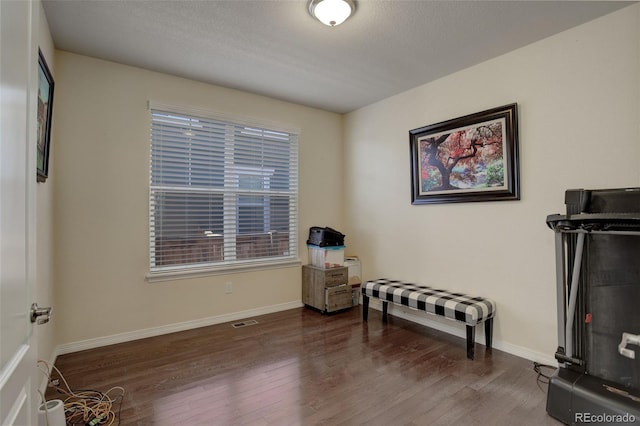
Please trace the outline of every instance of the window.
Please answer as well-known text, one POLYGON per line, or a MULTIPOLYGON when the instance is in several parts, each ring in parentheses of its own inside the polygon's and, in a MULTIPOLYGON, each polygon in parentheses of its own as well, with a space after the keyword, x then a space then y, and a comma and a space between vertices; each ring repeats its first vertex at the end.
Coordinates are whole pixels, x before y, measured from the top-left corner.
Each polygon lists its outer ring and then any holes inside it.
POLYGON ((244 124, 239 120, 220 119, 191 115, 151 106, 150 211, 150 275, 181 271, 224 270, 243 267, 264 267, 297 261, 298 137, 296 132, 244 124))

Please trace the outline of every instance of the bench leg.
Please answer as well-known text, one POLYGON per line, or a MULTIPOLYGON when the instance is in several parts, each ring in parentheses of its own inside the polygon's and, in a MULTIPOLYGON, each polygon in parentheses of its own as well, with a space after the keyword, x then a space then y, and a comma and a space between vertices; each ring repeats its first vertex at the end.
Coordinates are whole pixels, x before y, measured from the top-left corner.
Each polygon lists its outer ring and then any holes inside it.
POLYGON ((486 349, 489 350, 492 348, 492 334, 493 328, 492 324, 493 322, 493 318, 491 318, 485 321, 485 333, 486 349))
POLYGON ((382 321, 385 323, 389 322, 388 321, 388 314, 387 316, 388 310, 388 302, 386 301, 382 301, 382 306, 383 310, 382 315, 382 321))
POLYGON ((363 299, 362 310, 363 317, 363 321, 367 321, 369 319, 368 318, 369 296, 362 294, 363 299))
POLYGON ((466 326, 466 331, 467 353, 467 358, 473 360, 474 358, 475 335, 475 326, 467 325, 466 326))

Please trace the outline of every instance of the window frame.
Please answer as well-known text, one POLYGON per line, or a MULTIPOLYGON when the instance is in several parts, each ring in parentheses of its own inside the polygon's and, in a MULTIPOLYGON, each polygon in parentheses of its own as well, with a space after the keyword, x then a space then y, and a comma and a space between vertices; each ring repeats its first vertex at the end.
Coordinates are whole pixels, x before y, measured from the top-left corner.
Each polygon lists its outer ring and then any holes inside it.
MULTIPOLYGON (((276 132, 289 135, 292 147, 289 151, 289 181, 292 185, 285 194, 289 201, 288 225, 289 251, 287 255, 270 257, 262 257, 246 259, 237 259, 237 246, 233 249, 235 254, 222 261, 197 262, 159 266, 155 264, 156 258, 156 235, 154 214, 155 205, 152 197, 166 185, 154 185, 152 173, 153 134, 149 134, 149 144, 150 160, 148 173, 149 207, 148 240, 149 260, 146 280, 150 282, 164 281, 224 274, 300 266, 298 233, 299 235, 299 167, 298 163, 300 130, 296 128, 278 123, 266 122, 239 116, 149 101, 148 106, 149 132, 153 126, 155 113, 164 113, 226 123, 228 127, 235 128, 245 126, 249 131, 276 132)), ((244 195, 263 196, 267 205, 269 196, 282 195, 270 190, 270 182, 275 170, 265 167, 255 167, 238 164, 226 164, 224 168, 225 180, 232 175, 236 175, 234 193, 225 185, 222 189, 212 186, 208 191, 200 189, 189 189, 185 186, 176 190, 185 194, 201 192, 212 194, 223 193, 223 211, 229 210, 230 206, 235 213, 234 222, 230 223, 228 214, 224 219, 224 241, 223 246, 226 254, 230 244, 235 244, 236 237, 240 235, 240 197, 244 195), (240 189, 240 175, 263 177, 263 189, 240 189)), ((225 149, 239 142, 233 137, 230 143, 225 137, 225 149)), ((265 215, 267 207, 263 204, 265 215)), ((264 217, 265 225, 268 218, 264 217)), ((271 231, 267 233, 271 238, 271 231)), ((191 166, 190 161, 185 163, 191 166)))

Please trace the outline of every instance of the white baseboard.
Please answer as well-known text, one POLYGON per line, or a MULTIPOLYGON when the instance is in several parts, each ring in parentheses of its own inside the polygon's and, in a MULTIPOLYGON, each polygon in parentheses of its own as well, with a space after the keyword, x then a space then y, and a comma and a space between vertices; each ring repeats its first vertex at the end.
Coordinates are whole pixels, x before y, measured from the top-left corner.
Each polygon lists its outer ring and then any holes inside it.
MULTIPOLYGON (((223 323, 276 312, 302 307, 303 305, 300 301, 296 301, 228 314, 150 328, 80 341, 59 345, 55 348, 51 363, 53 365, 58 355, 66 354, 134 340, 223 323)), ((389 312, 398 317, 465 339, 466 335, 466 328, 447 324, 445 320, 439 321, 390 303, 389 312)), ((550 355, 537 352, 527 348, 494 339, 492 344, 494 348, 525 359, 549 365, 558 366, 557 361, 550 355)), ((484 328, 479 326, 476 335, 476 342, 484 344, 484 328)), ((381 311, 382 307, 379 300, 370 298, 370 308, 381 311)), ((43 383, 46 388, 46 382, 43 383)))
MULTIPOLYGON (((387 311, 394 316, 432 328, 461 338, 466 339, 466 327, 455 326, 448 324, 451 320, 437 318, 431 319, 432 315, 426 315, 410 309, 390 303, 387 311)), ((531 361, 554 366, 558 366, 558 363, 553 356, 534 351, 530 349, 498 340, 493 339, 492 343, 492 347, 502 351, 531 361)), ((475 341, 481 344, 485 345, 484 331, 484 327, 478 327, 476 332, 475 341)), ((378 299, 370 298, 370 308, 382 311, 382 304, 378 299)))
POLYGON ((151 337, 175 332, 188 330, 237 320, 301 307, 304 305, 299 301, 281 304, 268 306, 212 317, 144 329, 74 342, 58 345, 55 350, 55 356, 76 352, 89 349, 151 337))

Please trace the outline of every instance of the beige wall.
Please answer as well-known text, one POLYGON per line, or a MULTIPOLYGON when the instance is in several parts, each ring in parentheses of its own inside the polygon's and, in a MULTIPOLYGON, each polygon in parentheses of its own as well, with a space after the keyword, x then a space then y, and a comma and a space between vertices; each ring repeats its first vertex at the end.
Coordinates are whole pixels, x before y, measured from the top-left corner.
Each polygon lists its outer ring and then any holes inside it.
MULTIPOLYGON (((36 294, 33 300, 43 307, 50 306, 54 307, 54 315, 53 320, 46 324, 34 328, 37 341, 38 359, 52 360, 56 343, 55 337, 57 308, 56 308, 54 282, 54 256, 53 213, 55 169, 53 165, 53 159, 55 155, 55 138, 52 134, 50 142, 51 146, 48 178, 46 182, 37 184, 36 195, 36 257, 37 261, 36 268, 36 294)), ((55 62, 55 50, 42 5, 38 2, 39 16, 37 35, 39 47, 46 60, 55 83, 56 79, 55 62)), ((54 91, 54 121, 56 110, 55 105, 56 91, 54 91)))
POLYGON ((530 358, 552 358, 557 345, 554 261, 554 234, 544 225, 547 214, 564 212, 564 191, 569 188, 640 187, 640 5, 634 5, 576 28, 348 114, 345 121, 345 195, 346 229, 352 247, 362 258, 365 279, 389 277, 416 281, 494 298, 498 302, 494 336, 496 347, 530 358), (519 103, 521 201, 411 206, 408 130, 506 104, 519 103))
POLYGON ((306 262, 306 240, 309 227, 315 225, 343 226, 342 186, 342 116, 225 88, 209 85, 61 51, 56 51, 55 243, 57 319, 59 327, 58 344, 62 345, 119 334, 218 317, 282 306, 301 305, 301 273, 299 267, 153 283, 144 281, 148 268, 148 192, 150 116, 147 107, 148 100, 279 123, 300 129, 300 197, 299 204, 301 261, 306 262), (225 294, 225 282, 233 282, 233 294, 225 294))

